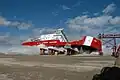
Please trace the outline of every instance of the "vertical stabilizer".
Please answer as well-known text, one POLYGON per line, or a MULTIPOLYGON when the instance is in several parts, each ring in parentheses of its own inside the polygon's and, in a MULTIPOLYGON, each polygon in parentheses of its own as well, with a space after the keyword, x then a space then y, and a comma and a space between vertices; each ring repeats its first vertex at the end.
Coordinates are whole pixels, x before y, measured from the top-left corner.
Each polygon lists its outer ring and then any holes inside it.
POLYGON ((57 30, 56 33, 56 35, 57 33, 60 37, 61 35, 62 41, 67 42, 68 42, 68 40, 64 32, 63 33, 63 28, 61 28, 57 30))

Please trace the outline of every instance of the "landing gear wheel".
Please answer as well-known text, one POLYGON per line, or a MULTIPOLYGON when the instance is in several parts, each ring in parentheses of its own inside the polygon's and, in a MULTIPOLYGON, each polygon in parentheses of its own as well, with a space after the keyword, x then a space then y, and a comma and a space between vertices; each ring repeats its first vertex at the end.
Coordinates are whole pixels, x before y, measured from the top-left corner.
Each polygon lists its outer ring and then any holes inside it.
POLYGON ((103 52, 100 52, 99 55, 102 56, 103 56, 103 52))

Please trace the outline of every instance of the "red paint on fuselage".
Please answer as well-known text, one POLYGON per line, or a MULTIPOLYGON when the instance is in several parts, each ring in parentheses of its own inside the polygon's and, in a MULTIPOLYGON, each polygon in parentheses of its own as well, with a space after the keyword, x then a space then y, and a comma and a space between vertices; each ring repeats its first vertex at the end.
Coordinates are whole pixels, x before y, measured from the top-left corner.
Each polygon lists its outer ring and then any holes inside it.
POLYGON ((41 44, 45 44, 47 46, 51 46, 57 44, 61 43, 60 42, 59 40, 46 40, 42 41, 35 41, 23 42, 22 45, 27 46, 36 46, 41 44))

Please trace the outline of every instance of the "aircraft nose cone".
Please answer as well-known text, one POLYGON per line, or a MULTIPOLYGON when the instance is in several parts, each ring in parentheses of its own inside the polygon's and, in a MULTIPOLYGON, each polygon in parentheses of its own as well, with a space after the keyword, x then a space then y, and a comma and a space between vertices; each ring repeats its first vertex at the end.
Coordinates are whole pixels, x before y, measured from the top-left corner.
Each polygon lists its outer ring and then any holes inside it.
POLYGON ((21 45, 25 45, 27 44, 23 42, 22 44, 21 42, 21 45))

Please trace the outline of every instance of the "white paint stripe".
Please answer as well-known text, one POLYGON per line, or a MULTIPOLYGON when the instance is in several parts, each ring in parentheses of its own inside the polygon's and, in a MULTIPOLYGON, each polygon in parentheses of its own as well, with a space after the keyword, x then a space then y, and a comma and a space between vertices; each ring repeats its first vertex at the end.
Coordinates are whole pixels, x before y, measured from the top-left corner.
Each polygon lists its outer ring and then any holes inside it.
POLYGON ((86 36, 85 41, 83 45, 90 46, 91 46, 92 40, 93 42, 93 37, 89 36, 86 36))

